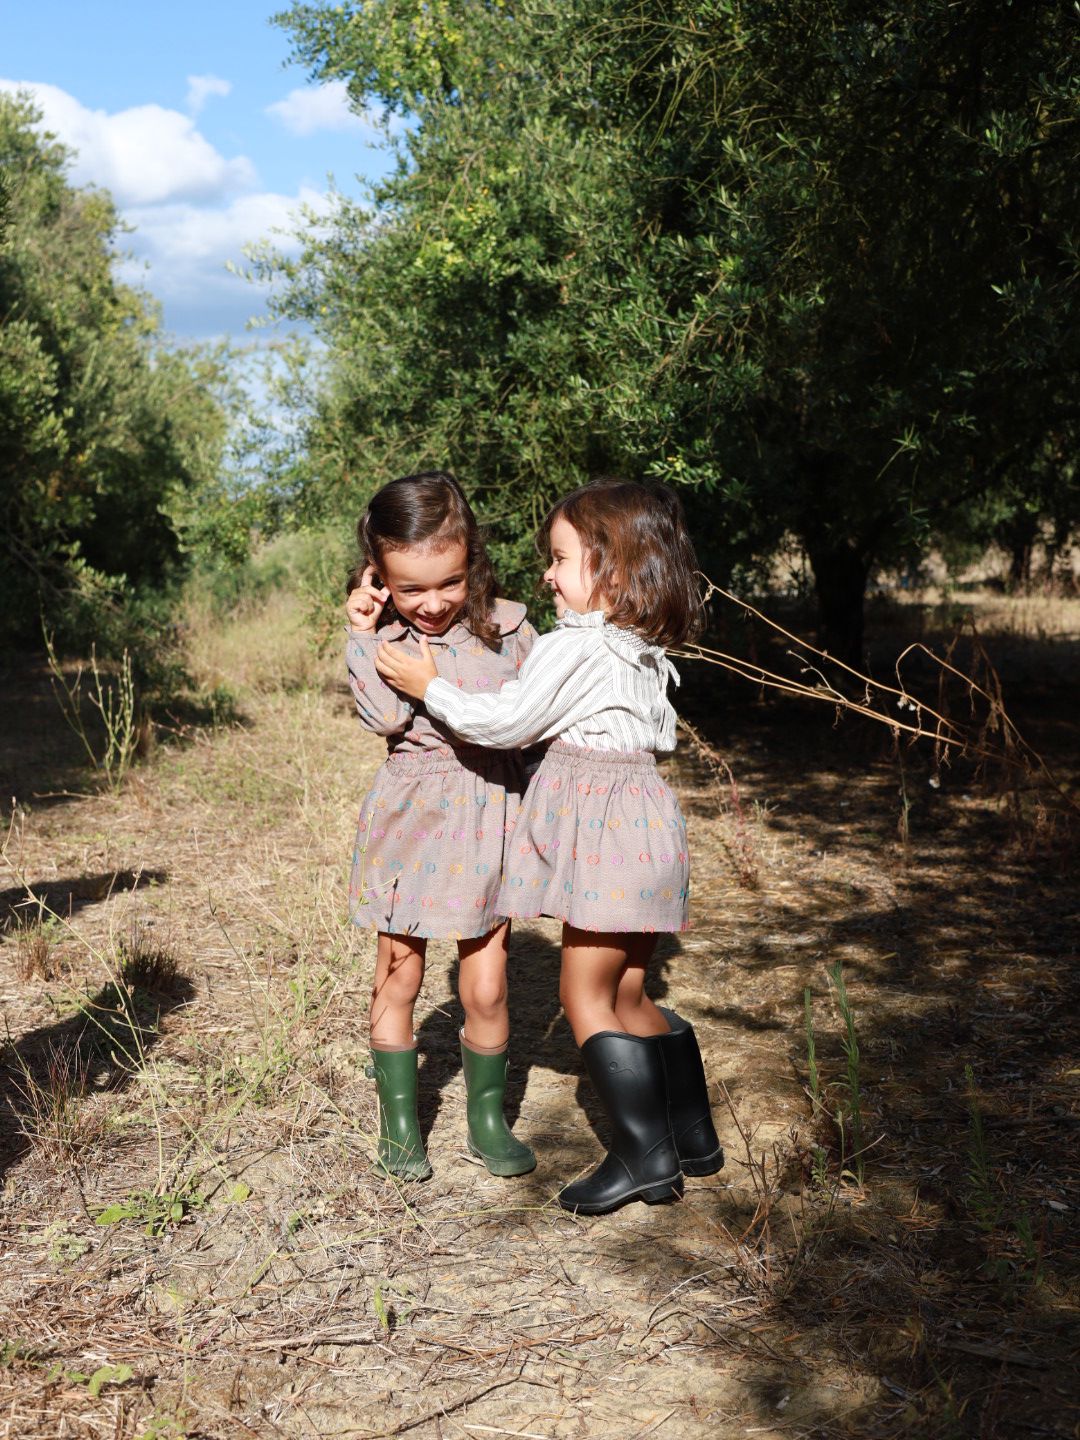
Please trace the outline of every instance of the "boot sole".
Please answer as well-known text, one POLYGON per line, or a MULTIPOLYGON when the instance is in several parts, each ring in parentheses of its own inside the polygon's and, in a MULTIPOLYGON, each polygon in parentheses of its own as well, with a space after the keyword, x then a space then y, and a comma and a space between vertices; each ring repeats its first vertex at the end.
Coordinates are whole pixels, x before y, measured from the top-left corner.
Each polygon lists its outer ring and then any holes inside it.
POLYGON ((486 1156, 469 1141, 466 1145, 471 1156, 482 1162, 490 1173, 501 1178, 511 1178, 529 1173, 535 1169, 537 1163, 535 1155, 516 1160, 502 1160, 486 1156))
POLYGON ((660 1183, 637 1188, 617 1198, 614 1202, 601 1204, 579 1203, 570 1204, 564 1202, 561 1195, 557 1197, 560 1206, 570 1212, 585 1215, 593 1215, 610 1213, 635 1200, 640 1200, 648 1204, 666 1203, 683 1197, 682 1173, 678 1171, 674 1177, 660 1183))
POLYGON ((386 1179, 420 1182, 426 1181, 432 1177, 433 1171, 429 1164, 425 1168, 416 1170, 394 1169, 377 1159, 373 1164, 373 1168, 376 1174, 386 1179))
POLYGON ((710 1156, 694 1159, 685 1159, 680 1156, 680 1167, 684 1175, 692 1177, 701 1177, 715 1174, 723 1168, 725 1161, 724 1153, 722 1148, 710 1156))

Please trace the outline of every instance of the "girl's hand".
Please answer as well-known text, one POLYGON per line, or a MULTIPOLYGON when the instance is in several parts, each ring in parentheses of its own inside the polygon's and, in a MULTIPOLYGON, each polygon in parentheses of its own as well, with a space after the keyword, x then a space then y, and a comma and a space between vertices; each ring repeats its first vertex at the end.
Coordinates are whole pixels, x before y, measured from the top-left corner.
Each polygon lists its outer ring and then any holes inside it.
POLYGON ((437 677, 437 669, 426 637, 420 636, 419 641, 421 649, 421 655, 408 654, 401 646, 382 642, 378 648, 375 659, 376 668, 384 680, 394 688, 416 700, 423 700, 428 684, 437 677))
POLYGON ((359 586, 351 591, 345 605, 347 616, 352 629, 362 631, 374 631, 384 607, 390 596, 389 588, 379 588, 374 585, 375 569, 370 565, 364 569, 359 586))

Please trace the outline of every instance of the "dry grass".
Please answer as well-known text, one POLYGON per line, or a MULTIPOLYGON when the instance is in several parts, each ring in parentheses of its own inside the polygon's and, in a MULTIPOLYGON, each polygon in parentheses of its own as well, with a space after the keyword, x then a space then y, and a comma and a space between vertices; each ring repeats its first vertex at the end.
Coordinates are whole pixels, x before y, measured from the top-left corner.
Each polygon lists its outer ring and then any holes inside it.
POLYGON ((990 585, 974 577, 959 587, 936 582, 900 592, 890 592, 889 602, 901 611, 924 611, 927 625, 938 630, 955 626, 968 614, 975 619, 981 633, 1010 639, 1080 641, 1080 594, 1033 590, 1013 595, 1006 594, 999 585, 990 585))
POLYGON ((759 705, 709 737, 736 779, 740 812, 718 813, 714 773, 688 746, 668 771, 687 813, 695 856, 695 930, 661 946, 655 987, 697 1024, 730 1164, 675 1207, 633 1207, 594 1222, 570 1218, 551 1203, 558 1184, 598 1156, 590 1098, 557 1003, 555 926, 522 926, 511 961, 516 1125, 541 1157, 533 1176, 499 1182, 466 1156, 453 947, 434 944, 418 1024, 433 1180, 410 1190, 376 1178, 369 1165, 376 1119, 363 1038, 374 945, 344 922, 342 897, 357 802, 381 750, 352 723, 343 687, 275 689, 274 675, 301 676, 295 637, 271 610, 201 639, 203 674, 244 693, 245 723, 160 749, 119 793, 20 808, 5 849, 9 906, 24 881, 48 899, 64 978, 22 973, 15 928, 0 943, 0 993, 11 1038, 4 1064, 13 1081, 32 1074, 38 1099, 9 1084, 3 1130, 4 1349, 0 1352, 0 1435, 18 1437, 446 1436, 1071 1435, 1076 1419, 1069 1332, 1079 1312, 1071 1217, 1080 1198, 1065 1141, 1077 1116, 1075 971, 1068 962, 1069 902, 1060 879, 1005 845, 997 802, 956 784, 931 792, 914 756, 907 866, 896 839, 896 772, 889 756, 759 705), (840 1096, 846 1068, 825 968, 840 959, 858 1022, 868 1149, 865 1187, 841 1180, 828 1117, 815 1116, 808 1096, 802 989, 812 987, 823 1093, 840 1096), (983 1159, 974 1161, 973 1093, 977 1094, 983 1159))
POLYGON ((182 623, 190 673, 199 688, 210 693, 223 687, 240 696, 297 692, 326 685, 339 668, 340 655, 320 655, 306 623, 307 606, 301 598, 287 591, 274 590, 264 599, 242 604, 225 625, 208 600, 188 599, 182 623))
POLYGON ((50 959, 52 948, 51 928, 36 917, 33 922, 16 927, 16 956, 15 967, 18 978, 25 981, 50 979, 52 974, 50 959))

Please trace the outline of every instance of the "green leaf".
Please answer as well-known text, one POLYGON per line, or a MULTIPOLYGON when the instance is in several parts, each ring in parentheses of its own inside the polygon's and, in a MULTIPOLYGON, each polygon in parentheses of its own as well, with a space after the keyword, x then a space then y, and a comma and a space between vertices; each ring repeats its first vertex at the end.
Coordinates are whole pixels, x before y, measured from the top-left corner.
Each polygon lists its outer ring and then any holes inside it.
POLYGON ((104 1385, 121 1385, 133 1378, 134 1373, 130 1365, 122 1364, 115 1366, 106 1364, 100 1367, 89 1379, 87 1387, 89 1395, 96 1398, 104 1385))
POLYGON ((94 1223, 99 1226, 108 1226, 116 1224, 128 1219, 133 1218, 134 1212, 129 1203, 119 1202, 108 1206, 95 1217, 94 1223))

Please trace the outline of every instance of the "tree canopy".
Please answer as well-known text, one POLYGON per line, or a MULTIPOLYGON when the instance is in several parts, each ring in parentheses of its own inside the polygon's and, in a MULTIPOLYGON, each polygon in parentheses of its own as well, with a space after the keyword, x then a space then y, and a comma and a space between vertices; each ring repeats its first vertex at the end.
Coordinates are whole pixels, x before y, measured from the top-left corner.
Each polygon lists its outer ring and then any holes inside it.
POLYGON ((121 587, 160 586, 180 552, 177 530, 169 512, 178 497, 217 474, 228 425, 214 391, 218 376, 210 359, 173 350, 158 341, 156 311, 145 295, 119 282, 114 269, 121 226, 107 192, 74 188, 65 176, 70 154, 40 127, 41 116, 28 98, 0 96, 0 174, 3 178, 0 254, 0 638, 23 642, 40 636, 41 616, 55 626, 74 595, 107 597, 121 587))
POLYGON ((917 555, 933 540, 985 540, 1048 517, 1066 531, 1076 519, 1078 192, 1080 138, 1077 12, 1055 3, 830 4, 765 0, 569 0, 555 7, 535 0, 376 0, 330 7, 300 4, 278 16, 314 79, 345 79, 354 104, 405 116, 399 167, 364 206, 340 199, 331 222, 311 223, 300 262, 260 261, 281 279, 280 312, 311 321, 333 357, 317 396, 295 499, 304 513, 346 513, 390 475, 431 462, 456 466, 500 539, 504 569, 527 564, 523 535, 551 496, 601 470, 655 476, 682 486, 708 567, 765 557, 787 535, 809 554, 828 643, 849 655, 860 651, 862 593, 874 567, 917 555))

